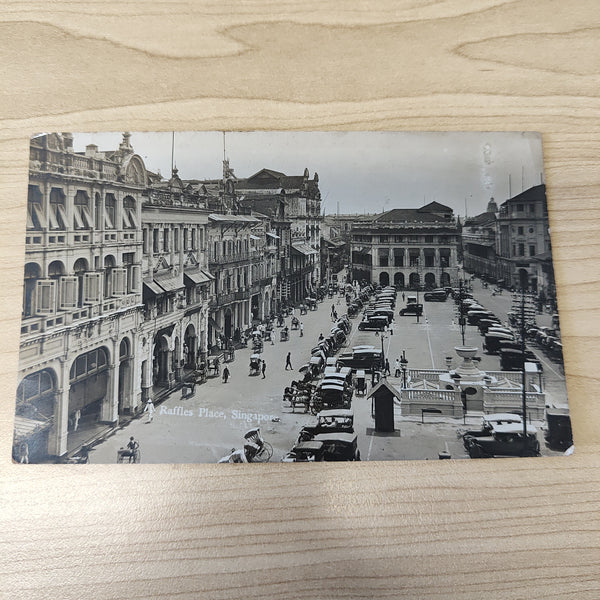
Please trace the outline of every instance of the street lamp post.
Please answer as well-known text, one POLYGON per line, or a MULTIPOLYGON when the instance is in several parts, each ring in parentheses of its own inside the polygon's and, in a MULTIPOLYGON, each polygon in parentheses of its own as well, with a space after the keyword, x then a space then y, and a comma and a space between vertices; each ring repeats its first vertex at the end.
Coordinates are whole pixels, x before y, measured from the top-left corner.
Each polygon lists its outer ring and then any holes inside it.
POLYGON ((420 319, 419 310, 419 300, 420 278, 420 262, 418 256, 416 259, 417 274, 417 278, 416 283, 417 283, 416 296, 417 302, 416 315, 417 323, 419 323, 419 317, 420 319))

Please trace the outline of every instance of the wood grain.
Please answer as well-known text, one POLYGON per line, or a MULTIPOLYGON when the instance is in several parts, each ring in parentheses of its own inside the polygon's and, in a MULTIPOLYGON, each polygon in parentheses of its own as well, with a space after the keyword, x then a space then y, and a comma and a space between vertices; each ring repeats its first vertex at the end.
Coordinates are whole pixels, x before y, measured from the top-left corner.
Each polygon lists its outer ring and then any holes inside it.
POLYGON ((3 79, 0 107, 0 225, 1 311, 0 496, 1 597, 12 598, 317 598, 499 598, 596 599, 600 596, 598 428, 600 424, 598 349, 600 334, 600 206, 600 59, 598 49, 600 18, 596 1, 503 0, 275 2, 268 0, 193 2, 26 2, 0 2, 0 57, 3 79), (355 130, 535 130, 543 133, 550 216, 568 382, 577 453, 569 459, 393 463, 224 469, 209 465, 115 467, 19 466, 10 463, 23 265, 28 136, 37 131, 126 130, 254 129, 355 130))

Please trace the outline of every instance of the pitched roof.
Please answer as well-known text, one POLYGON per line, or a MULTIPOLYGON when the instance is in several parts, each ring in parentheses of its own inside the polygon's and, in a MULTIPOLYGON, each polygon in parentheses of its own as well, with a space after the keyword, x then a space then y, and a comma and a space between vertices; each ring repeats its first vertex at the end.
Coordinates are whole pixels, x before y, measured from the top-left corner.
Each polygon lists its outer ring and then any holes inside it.
POLYGON ((451 208, 435 201, 434 201, 418 209, 418 212, 426 212, 447 213, 452 213, 453 211, 451 208))
POLYGON ((446 218, 442 215, 438 213, 434 213, 426 211, 422 212, 418 209, 392 209, 373 219, 374 222, 446 222, 446 218))
POLYGON ((495 213, 491 212, 485 212, 476 216, 468 218, 465 222, 465 226, 467 227, 469 226, 482 225, 495 222, 496 221, 496 217, 495 213))

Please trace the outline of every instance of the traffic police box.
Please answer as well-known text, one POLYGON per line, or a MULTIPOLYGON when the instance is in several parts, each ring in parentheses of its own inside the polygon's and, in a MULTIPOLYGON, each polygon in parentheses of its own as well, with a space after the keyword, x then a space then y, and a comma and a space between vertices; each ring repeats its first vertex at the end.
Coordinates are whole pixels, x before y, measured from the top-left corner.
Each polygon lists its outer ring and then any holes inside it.
POLYGON ((375 430, 381 432, 395 432, 394 421, 394 398, 400 400, 401 396, 398 390, 390 384, 383 378, 372 390, 368 397, 372 399, 372 415, 375 420, 375 430))

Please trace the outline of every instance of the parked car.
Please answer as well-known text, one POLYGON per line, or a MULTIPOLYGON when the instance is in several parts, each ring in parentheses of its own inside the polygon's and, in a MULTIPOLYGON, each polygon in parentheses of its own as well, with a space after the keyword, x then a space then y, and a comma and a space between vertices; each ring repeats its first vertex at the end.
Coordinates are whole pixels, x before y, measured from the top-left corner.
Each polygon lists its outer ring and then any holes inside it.
POLYGON ((319 462, 324 460, 325 446, 323 442, 315 442, 314 440, 298 442, 281 460, 281 462, 319 462))
POLYGON ((324 447, 324 461, 360 461, 360 452, 357 445, 357 435, 354 433, 323 433, 315 436, 314 441, 323 443, 324 447))
POLYGON ((421 316, 423 313, 423 304, 419 303, 411 303, 406 306, 399 311, 400 316, 412 315, 416 315, 421 316))
POLYGON ((427 292, 425 292, 423 297, 425 301, 430 301, 445 302, 447 298, 446 289, 437 289, 427 292))
POLYGON ((384 316, 374 316, 364 320, 357 326, 360 331, 368 330, 377 331, 382 331, 389 325, 388 317, 384 316))
POLYGON ((315 424, 304 426, 299 432, 298 443, 312 439, 317 435, 324 433, 342 432, 349 433, 354 433, 353 425, 354 423, 354 415, 352 411, 347 409, 334 409, 321 411, 317 415, 317 420, 315 424))
POLYGON ((350 354, 341 354, 338 358, 338 366, 343 367, 350 367, 354 373, 357 370, 364 370, 370 373, 373 369, 377 370, 381 367, 382 357, 381 351, 379 349, 371 348, 365 348, 363 349, 357 348, 350 354))
POLYGON ((506 424, 512 424, 517 423, 522 425, 522 417, 520 414, 512 413, 492 413, 492 414, 483 415, 481 428, 474 430, 459 431, 459 433, 462 438, 466 450, 468 450, 468 445, 466 440, 469 438, 487 437, 492 435, 493 427, 497 425, 506 424))
POLYGON ((539 365, 541 364, 539 358, 531 351, 526 349, 524 357, 521 349, 509 348, 500 348, 499 352, 501 370, 506 371, 522 371, 524 367, 524 362, 531 362, 539 365))
POLYGON ((540 456, 540 446, 537 436, 537 429, 527 423, 526 428, 527 435, 525 440, 523 436, 523 423, 494 424, 489 435, 483 437, 465 436, 464 441, 470 458, 486 458, 510 456, 540 456))
POLYGON ((548 408, 546 411, 547 428, 545 434, 546 445, 551 449, 564 450, 573 445, 573 440, 570 416, 567 408, 548 408))

